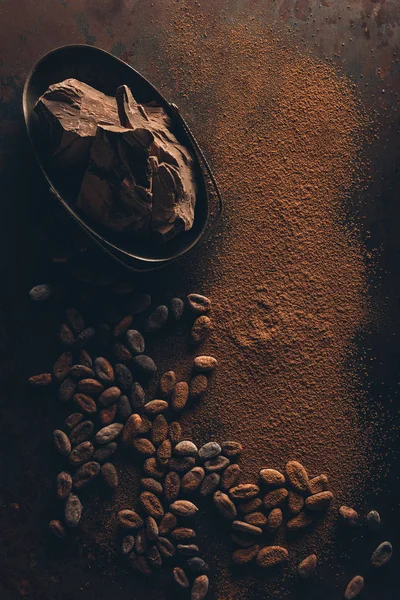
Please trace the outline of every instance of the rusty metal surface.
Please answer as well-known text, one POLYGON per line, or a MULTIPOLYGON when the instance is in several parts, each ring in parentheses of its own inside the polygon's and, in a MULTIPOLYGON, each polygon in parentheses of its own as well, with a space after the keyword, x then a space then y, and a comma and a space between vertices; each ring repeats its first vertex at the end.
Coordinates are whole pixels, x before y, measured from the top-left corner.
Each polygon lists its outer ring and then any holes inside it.
MULTIPOLYGON (((35 206, 47 193, 34 162, 23 126, 21 107, 22 86, 29 69, 42 54, 61 44, 86 43, 102 47, 131 64, 162 89, 169 100, 177 103, 195 131, 201 128, 201 118, 180 91, 172 88, 164 68, 160 34, 169 15, 170 0, 0 0, 0 275, 0 390, 2 413, 0 424, 1 463, 0 482, 1 519, 0 550, 0 598, 6 600, 24 597, 33 600, 70 600, 82 597, 90 600, 159 598, 158 586, 163 585, 165 597, 176 598, 164 580, 147 584, 139 580, 135 582, 112 565, 97 565, 90 548, 81 547, 77 555, 73 547, 60 552, 44 535, 52 496, 51 481, 55 473, 46 437, 53 428, 55 413, 44 401, 27 398, 24 381, 27 375, 40 370, 55 352, 52 336, 59 316, 55 310, 38 316, 27 301, 26 290, 49 275, 31 226, 35 219, 35 206)), ((383 274, 375 289, 389 322, 370 340, 377 358, 371 368, 372 394, 378 403, 398 387, 399 344, 400 248, 399 156, 400 144, 398 106, 400 87, 400 3, 394 0, 199 0, 211 24, 221 6, 234 19, 243 14, 260 14, 267 24, 279 23, 315 56, 333 61, 358 84, 364 102, 378 126, 371 150, 371 183, 366 194, 366 243, 372 254, 379 249, 379 267, 383 274)), ((317 589, 293 588, 291 598, 328 599, 341 598, 341 592, 332 582, 338 576, 348 580, 361 563, 364 542, 362 538, 353 547, 350 566, 345 545, 339 544, 336 572, 328 572, 317 589)), ((400 539, 399 482, 400 462, 395 449, 390 449, 387 460, 390 467, 388 476, 382 483, 382 496, 375 503, 388 517, 383 533, 390 536, 398 550, 400 539)), ((370 576, 369 584, 362 597, 367 600, 398 599, 398 559, 380 576, 370 576)), ((218 598, 218 590, 212 587, 210 599, 218 598)), ((207 153, 207 135, 202 133, 202 143, 207 153)), ((399 423, 398 411, 393 407, 393 421, 399 423)))

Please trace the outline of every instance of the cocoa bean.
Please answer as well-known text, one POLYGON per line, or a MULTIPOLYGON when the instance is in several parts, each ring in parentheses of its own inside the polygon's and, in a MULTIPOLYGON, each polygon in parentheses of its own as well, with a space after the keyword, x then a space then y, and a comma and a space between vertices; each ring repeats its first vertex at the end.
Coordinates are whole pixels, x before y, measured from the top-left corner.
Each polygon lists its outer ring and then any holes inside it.
POLYGON ((192 469, 183 476, 181 483, 181 488, 184 493, 192 493, 197 490, 200 486, 205 476, 205 470, 201 467, 195 467, 192 469))
POLYGON ((110 406, 116 402, 119 398, 121 396, 121 392, 119 388, 115 386, 112 386, 103 391, 100 396, 98 400, 99 406, 103 408, 110 406))
POLYGON ((31 376, 28 380, 29 385, 32 387, 36 387, 40 388, 49 386, 52 382, 52 374, 50 373, 42 373, 42 374, 31 376))
POLYGON ((358 524, 359 516, 357 512, 353 509, 344 505, 342 505, 339 509, 339 514, 343 523, 348 527, 353 527, 357 525, 358 524))
POLYGON ((180 488, 180 484, 181 486, 179 475, 174 471, 170 471, 166 476, 164 482, 164 494, 168 502, 170 503, 176 500, 179 494, 180 488))
POLYGON ((55 290, 53 285, 48 284, 42 284, 35 286, 29 291, 29 295, 30 299, 36 302, 43 302, 48 300, 52 296, 55 290))
POLYGON ((239 511, 243 514, 248 514, 252 512, 257 511, 262 505, 262 500, 257 497, 247 502, 241 503, 240 503, 238 507, 239 511))
POLYGON ((311 494, 315 494, 327 490, 329 481, 328 482, 328 477, 326 474, 322 474, 309 480, 309 484, 308 489, 311 494))
POLYGON ((121 393, 127 394, 131 391, 132 383, 132 375, 128 367, 121 363, 117 363, 114 368, 115 383, 118 388, 123 392, 121 393))
POLYGON ((317 562, 317 556, 314 554, 310 554, 312 555, 307 556, 304 560, 300 562, 297 568, 297 572, 302 579, 307 579, 313 576, 316 570, 317 562))
POLYGON ((381 519, 379 513, 375 510, 371 510, 367 515, 367 525, 369 530, 372 531, 378 531, 381 525, 381 519))
POLYGON ((389 562, 392 556, 393 550, 392 545, 389 541, 385 541, 379 545, 373 553, 370 560, 373 567, 378 568, 382 567, 389 562))
POLYGON ((191 502, 186 500, 177 500, 170 505, 170 511, 177 516, 182 517, 192 517, 196 515, 198 511, 197 506, 191 502))
POLYGON ((142 419, 140 415, 134 412, 128 419, 125 424, 123 428, 122 435, 122 443, 126 445, 133 443, 134 438, 138 435, 141 430, 142 424, 142 419))
POLYGON ((237 550, 233 553, 232 558, 234 564, 240 565, 247 564, 253 560, 257 555, 260 549, 259 545, 254 544, 248 548, 245 548, 237 550))
POLYGON ((297 461, 289 461, 285 467, 286 476, 288 481, 292 487, 296 490, 300 492, 305 492, 308 490, 309 480, 307 472, 303 465, 297 461))
POLYGON ((259 474, 261 482, 267 485, 272 488, 278 488, 283 486, 286 482, 285 476, 277 470, 273 469, 266 469, 261 469, 259 474))
POLYGON ((60 538, 60 539, 65 537, 66 533, 63 524, 58 520, 51 520, 49 524, 49 528, 51 532, 55 537, 60 538))
POLYGON ((254 536, 250 535, 246 535, 242 533, 238 532, 235 532, 231 534, 231 538, 234 543, 243 548, 248 548, 254 545, 254 536))
POLYGON ((244 501, 251 500, 259 494, 260 490, 258 486, 253 484, 241 484, 229 489, 229 494, 232 499, 238 501, 244 501))
POLYGON ((114 453, 117 448, 117 444, 114 442, 112 442, 108 444, 97 448, 93 456, 96 461, 100 463, 103 463, 109 460, 114 453))
POLYGON ((90 394, 100 394, 104 391, 104 386, 98 381, 94 379, 90 378, 86 378, 79 381, 77 387, 79 392, 90 394))
POLYGON ((103 428, 98 431, 95 437, 96 443, 103 445, 115 440, 120 434, 124 426, 119 423, 114 423, 103 428))
POLYGON ((131 401, 132 407, 135 412, 141 412, 145 404, 145 393, 142 386, 137 382, 133 382, 131 390, 131 401))
POLYGON ((209 335, 212 328, 212 322, 210 318, 204 315, 197 318, 194 323, 191 330, 191 339, 194 344, 199 344, 209 335))
POLYGON ((153 478, 142 478, 140 481, 142 486, 145 490, 149 491, 157 495, 161 495, 163 492, 163 487, 161 483, 153 478))
POLYGON ((81 503, 78 497, 74 494, 70 494, 67 499, 64 508, 64 513, 66 525, 69 527, 75 527, 78 525, 81 518, 83 508, 81 503))
POLYGON ((153 422, 151 433, 151 440, 155 445, 159 445, 167 439, 168 431, 168 424, 165 418, 162 414, 156 416, 153 422))
POLYGON ((94 366, 94 371, 97 378, 102 384, 106 385, 113 384, 115 377, 114 370, 110 362, 106 358, 102 357, 98 357, 95 361, 94 366))
POLYGON ((166 512, 159 525, 159 531, 160 535, 165 536, 175 528, 177 524, 177 517, 170 512, 166 512))
POLYGON ((257 565, 263 568, 269 568, 283 563, 287 561, 289 556, 288 552, 285 548, 278 546, 266 546, 261 548, 257 555, 256 559, 257 565))
POLYGON ((186 564, 188 568, 188 570, 197 575, 202 574, 208 573, 209 571, 209 567, 207 563, 202 559, 199 557, 193 557, 188 559, 187 558, 186 564))
POLYGON ((234 487, 238 480, 241 474, 241 470, 240 466, 236 463, 234 463, 226 468, 223 473, 221 477, 221 489, 224 491, 228 491, 229 489, 234 487))
POLYGON ((288 497, 288 490, 285 488, 279 488, 273 490, 265 495, 263 501, 264 507, 268 510, 272 510, 272 509, 282 505, 288 497))
POLYGON ((217 456, 221 453, 221 446, 216 442, 212 441, 205 444, 199 449, 198 454, 199 458, 206 460, 213 458, 217 456))
POLYGON ((66 319, 68 324, 74 333, 74 334, 78 335, 85 327, 84 319, 80 313, 74 308, 66 309, 66 319))
POLYGON ((53 367, 53 375, 57 382, 62 382, 67 376, 72 365, 73 361, 73 356, 71 352, 67 351, 62 353, 58 358, 55 363, 53 367))
POLYGON ((94 338, 96 334, 95 328, 91 327, 87 327, 87 328, 80 332, 75 341, 75 348, 80 349, 81 349, 87 346, 94 338))
POLYGON ((156 458, 152 457, 145 460, 143 468, 144 469, 144 473, 151 477, 158 479, 161 479, 164 475, 164 469, 160 466, 159 465, 156 458))
POLYGON ((194 366, 195 370, 201 373, 205 373, 213 371, 216 367, 218 363, 214 357, 208 356, 199 356, 194 359, 194 366))
POLYGON ((53 430, 53 439, 54 445, 56 449, 60 454, 64 456, 68 456, 71 451, 71 443, 68 437, 63 431, 59 430, 53 430))
POLYGON ((173 320, 177 322, 181 320, 183 314, 184 308, 184 303, 181 299, 176 297, 177 298, 172 298, 170 302, 170 312, 173 319, 173 320))
POLYGON ((82 422, 83 418, 83 414, 79 413, 72 413, 72 414, 68 416, 64 422, 64 427, 70 431, 75 428, 78 424, 82 422))
POLYGON ((304 497, 300 494, 296 492, 292 491, 289 491, 288 502, 288 508, 292 515, 295 515, 300 513, 304 506, 304 497))
POLYGON ((131 329, 127 331, 125 338, 126 344, 129 349, 134 356, 138 355, 143 353, 145 349, 145 343, 144 339, 142 335, 139 331, 131 329))
POLYGON ((99 475, 100 471, 100 464, 95 461, 89 461, 82 465, 75 473, 73 477, 73 486, 78 490, 87 486, 91 482, 99 475))
POLYGON ((189 471, 195 464, 195 457, 172 457, 167 466, 172 470, 176 471, 179 473, 183 473, 189 471))
POLYGON ((168 408, 168 404, 165 400, 156 399, 146 403, 144 406, 144 411, 149 415, 153 416, 161 413, 166 411, 168 408))
POLYGON ((94 372, 91 368, 86 366, 87 365, 75 364, 77 365, 73 365, 69 371, 69 376, 78 381, 83 379, 92 378, 94 377, 94 372))
MULTIPOLYGON (((258 527, 264 527, 267 523, 267 518, 263 513, 259 512, 254 512, 244 516, 244 520, 245 522, 258 527)), ((273 509, 275 510, 279 510, 281 513, 280 509, 273 509)))
POLYGON ((164 326, 168 319, 169 312, 167 306, 163 305, 160 305, 150 314, 145 325, 145 331, 153 333, 158 331, 164 326))
POLYGON ((149 565, 153 568, 160 569, 162 566, 162 558, 158 548, 154 545, 147 550, 146 555, 149 565))
POLYGON ((176 382, 176 376, 174 371, 168 371, 163 374, 160 380, 159 384, 159 388, 162 396, 167 397, 171 394, 175 386, 176 382))
POLYGON ((169 441, 168 439, 163 441, 160 445, 157 450, 157 459, 160 464, 164 466, 168 465, 169 461, 171 458, 172 450, 172 446, 170 440, 169 441))
POLYGON ((72 399, 76 389, 76 382, 68 376, 61 384, 59 388, 58 395, 60 401, 64 403, 72 399))
POLYGON ((194 314, 201 314, 208 313, 211 309, 211 303, 210 299, 205 296, 198 294, 192 293, 187 296, 187 300, 189 308, 194 314))
POLYGON ((283 521, 282 510, 279 508, 274 508, 269 514, 268 516, 267 527, 268 532, 272 533, 276 531, 281 525, 283 521))
POLYGON ((171 537, 176 541, 181 542, 185 542, 192 539, 196 537, 195 531, 192 529, 185 527, 179 527, 174 529, 171 533, 171 537))
POLYGON ((305 529, 311 525, 313 521, 311 516, 307 514, 303 511, 295 517, 287 522, 287 527, 288 531, 292 532, 296 532, 305 529))
POLYGON ((148 548, 148 541, 144 530, 143 529, 138 532, 136 537, 135 540, 135 550, 137 555, 140 555, 145 554, 148 548))
POLYGON ((185 573, 181 567, 174 567, 173 572, 173 578, 175 582, 180 588, 184 589, 188 589, 190 584, 188 579, 185 573))
POLYGON ((158 538, 159 534, 159 530, 158 525, 156 521, 152 516, 147 516, 146 521, 145 530, 147 539, 151 541, 155 541, 158 538))
POLYGON ((75 446, 88 439, 92 434, 94 427, 93 422, 87 420, 82 422, 75 427, 71 432, 69 436, 70 441, 72 446, 75 446))
POLYGON ((236 531, 238 531, 247 535, 253 535, 258 536, 262 534, 262 529, 259 527, 250 524, 244 521, 240 521, 236 520, 232 522, 232 528, 236 531))
POLYGON ((106 408, 103 408, 100 412, 100 422, 103 427, 107 426, 114 422, 115 416, 116 416, 117 408, 116 404, 114 404, 106 408))
POLYGON ((132 315, 126 315, 116 324, 113 330, 113 336, 117 338, 121 337, 129 328, 131 326, 133 319, 132 315))
POLYGON ((173 410, 178 411, 182 411, 185 407, 187 403, 189 395, 189 387, 187 382, 181 381, 176 384, 173 390, 172 395, 171 405, 173 410))
POLYGON ((134 548, 135 540, 134 536, 130 535, 127 535, 123 537, 121 546, 122 548, 122 553, 125 555, 129 554, 132 550, 134 548))
POLYGON ((182 432, 180 424, 176 421, 174 421, 169 424, 168 435, 168 437, 173 445, 175 445, 180 441, 182 436, 182 432))
POLYGON ((201 496, 206 496, 214 493, 217 489, 220 483, 220 475, 217 473, 211 473, 206 475, 202 483, 200 488, 200 492, 201 496))
POLYGON ((305 501, 305 505, 309 510, 314 511, 318 511, 327 508, 331 502, 333 498, 333 494, 329 491, 326 491, 307 497, 305 501))
POLYGON ((175 446, 174 450, 174 454, 178 456, 196 456, 198 452, 197 446, 193 443, 193 442, 186 440, 180 442, 175 446))
POLYGON ((69 461, 71 465, 75 467, 80 465, 86 462, 93 456, 94 450, 93 444, 89 441, 85 441, 80 444, 74 447, 69 455, 69 461))
POLYGON ((188 556, 192 557, 198 553, 199 551, 199 547, 195 544, 178 544, 177 547, 178 552, 184 556, 188 556))
POLYGON ((361 592, 364 587, 364 578, 361 576, 355 576, 349 583, 346 588, 344 596, 346 600, 351 600, 357 597, 361 592))
POLYGON ((147 515, 152 517, 156 520, 160 520, 164 514, 164 510, 160 501, 154 493, 148 491, 144 491, 139 495, 139 500, 143 508, 147 515))
POLYGON ((78 354, 78 364, 81 364, 90 368, 94 367, 93 366, 93 362, 92 359, 86 349, 81 349, 78 354))
POLYGON ((59 337, 61 344, 64 348, 69 348, 73 346, 75 341, 75 337, 73 333, 67 324, 62 324, 59 331, 59 337))
POLYGON ((146 457, 150 457, 155 454, 156 450, 154 446, 151 441, 146 438, 135 438, 132 443, 135 450, 137 452, 141 455, 146 457))
POLYGON ((116 417, 120 422, 125 423, 132 414, 132 409, 130 401, 126 395, 121 395, 116 404, 116 417))
POLYGON ((156 372, 157 368, 153 360, 147 355, 141 354, 133 358, 132 363, 133 367, 138 375, 145 378, 149 378, 153 376, 156 372))
POLYGON ((228 495, 220 491, 216 491, 213 497, 213 501, 215 506, 222 516, 228 519, 233 520, 237 517, 237 511, 235 506, 231 499, 230 499, 228 495))
POLYGON ((126 529, 133 529, 133 530, 142 528, 144 524, 142 517, 133 509, 123 509, 118 512, 117 517, 118 522, 120 526, 126 529))
POLYGON ((117 489, 119 481, 117 472, 115 467, 111 462, 107 462, 101 466, 101 471, 102 477, 104 482, 108 488, 113 489, 117 489))
POLYGON ((194 376, 191 380, 189 386, 189 392, 190 396, 194 399, 198 399, 203 396, 207 389, 208 383, 207 377, 203 374, 199 374, 194 376))
POLYGON ((224 441, 221 445, 222 450, 222 454, 229 458, 233 458, 239 456, 241 453, 243 449, 242 445, 238 442, 234 441, 224 441))
POLYGON ((204 600, 208 592, 209 584, 209 580, 207 575, 199 575, 195 580, 192 587, 191 594, 191 600, 204 600))
POLYGON ((66 500, 70 494, 72 490, 72 476, 67 472, 63 471, 58 474, 56 482, 56 486, 57 496, 60 500, 66 500))
POLYGON ((115 341, 112 346, 112 350, 115 357, 118 362, 123 363, 127 362, 132 361, 132 355, 129 349, 120 341, 115 341))
POLYGON ((205 468, 208 473, 215 472, 220 472, 227 468, 228 467, 230 462, 229 459, 223 456, 219 456, 205 462, 204 465, 205 468))
POLYGON ((93 398, 92 398, 86 394, 81 393, 77 393, 73 395, 73 400, 77 407, 79 409, 83 412, 92 415, 97 412, 97 408, 96 403, 93 398))
POLYGON ((166 538, 162 537, 159 537, 156 543, 158 549, 161 555, 166 558, 170 558, 174 556, 175 554, 175 548, 171 541, 166 538))

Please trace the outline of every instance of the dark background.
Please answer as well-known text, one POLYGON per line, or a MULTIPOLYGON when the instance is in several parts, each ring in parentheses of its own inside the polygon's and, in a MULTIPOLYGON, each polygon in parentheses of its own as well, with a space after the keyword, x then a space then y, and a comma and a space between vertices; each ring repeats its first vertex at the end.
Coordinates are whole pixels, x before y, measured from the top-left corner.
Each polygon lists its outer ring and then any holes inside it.
MULTIPOLYGON (((0 381, 2 413, 0 424, 0 499, 1 505, 0 598, 62 599, 157 598, 158 581, 148 586, 102 558, 97 561, 90 547, 72 542, 62 551, 47 537, 46 526, 51 514, 54 470, 48 438, 57 420, 57 408, 50 397, 28 396, 25 378, 51 364, 57 350, 53 335, 60 318, 60 309, 53 304, 38 308, 30 304, 26 295, 31 286, 53 277, 35 233, 37 206, 46 207, 47 192, 31 154, 20 109, 22 88, 27 72, 41 55, 57 46, 70 43, 86 43, 102 47, 130 63, 162 90, 169 100, 177 102, 195 132, 202 125, 193 108, 177 89, 171 89, 160 58, 157 33, 162 24, 155 19, 161 0, 61 0, 0 0, 0 381)), ((391 564, 381 573, 367 573, 368 583, 362 597, 371 600, 394 600, 399 597, 398 568, 398 544, 400 540, 398 431, 400 423, 398 407, 400 241, 399 162, 399 120, 398 111, 399 77, 400 6, 397 0, 314 0, 282 0, 276 1, 244 0, 220 0, 219 4, 232 11, 231 19, 240 19, 240 10, 262 12, 267 24, 282 23, 316 57, 330 59, 358 84, 365 106, 372 115, 376 126, 371 151, 371 182, 362 200, 365 241, 376 266, 371 281, 371 295, 382 316, 378 329, 365 334, 360 343, 372 359, 369 375, 371 415, 385 414, 388 436, 374 442, 385 463, 380 493, 373 503, 386 517, 381 536, 392 540, 396 552, 391 564)), ((365 549, 373 549, 374 542, 362 536, 355 539, 338 539, 336 562, 309 588, 289 587, 288 596, 298 598, 340 598, 346 582, 361 569, 363 573, 365 549)), ((200 0, 205 14, 214 19, 216 0, 200 0)), ((173 276, 175 267, 152 282, 155 287, 173 276)), ((208 255, 205 245, 196 250, 198 259, 208 255)), ((212 588, 210 598, 218 598, 218 590, 212 588)), ((204 149, 207 154, 207 136, 203 133, 204 149)), ((176 592, 167 592, 168 597, 176 597, 176 592)))

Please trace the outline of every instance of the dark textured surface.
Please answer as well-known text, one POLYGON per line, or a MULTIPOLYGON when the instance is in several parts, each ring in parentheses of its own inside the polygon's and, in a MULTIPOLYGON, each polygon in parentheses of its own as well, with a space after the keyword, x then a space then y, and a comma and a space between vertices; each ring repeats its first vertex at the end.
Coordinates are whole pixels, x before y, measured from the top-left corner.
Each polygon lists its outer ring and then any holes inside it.
MULTIPOLYGON (((33 285, 52 277, 34 234, 36 208, 47 195, 28 145, 21 114, 21 91, 27 73, 37 59, 52 48, 66 43, 89 43, 109 50, 138 69, 180 107, 195 131, 202 127, 194 109, 178 91, 170 88, 167 72, 163 69, 160 39, 164 19, 168 19, 168 2, 144 0, 42 0, 35 4, 27 0, 0 0, 0 170, 1 180, 0 257, 1 288, 0 299, 0 391, 2 410, 0 426, 1 462, 1 497, 0 597, 6 600, 23 597, 35 600, 128 598, 158 598, 158 580, 149 585, 122 572, 114 564, 98 566, 92 549, 71 541, 63 551, 47 537, 47 523, 54 510, 52 481, 58 464, 51 451, 50 433, 59 422, 59 413, 51 393, 46 397, 27 395, 25 378, 50 364, 56 352, 54 333, 59 322, 58 308, 52 305, 37 308, 28 302, 27 291, 33 285)), ((285 0, 274 2, 251 0, 225 1, 219 3, 231 8, 232 19, 240 19, 240 10, 262 11, 264 20, 272 24, 278 20, 316 56, 331 59, 358 84, 365 104, 372 113, 378 126, 371 152, 372 182, 368 189, 365 213, 366 242, 371 252, 380 251, 378 262, 382 275, 375 285, 376 298, 387 318, 377 331, 372 332, 368 341, 371 357, 371 402, 388 408, 395 426, 399 426, 398 405, 399 347, 398 343, 400 205, 399 200, 399 121, 398 117, 400 8, 396 0, 369 1, 285 0)), ((386 519, 381 538, 390 537, 396 549, 393 561, 383 573, 370 574, 363 598, 370 600, 394 600, 398 598, 399 488, 399 462, 394 446, 387 459, 389 475, 382 481, 382 494, 372 502, 386 519)), ((310 589, 290 584, 290 598, 340 599, 344 585, 365 563, 365 553, 373 544, 361 536, 351 547, 350 561, 346 554, 346 540, 338 540, 338 562, 310 589)), ((185 260, 179 269, 181 290, 195 288, 196 273, 185 260)), ((212 23, 215 0, 200 0, 212 23)), ((152 285, 171 279, 173 268, 153 278, 152 285)), ((175 598, 176 594, 163 580, 162 585, 168 597, 175 598)), ((204 246, 196 250, 198 260, 208 253, 204 246)), ((201 133, 204 150, 209 151, 206 133, 201 133)), ((210 598, 218 598, 218 591, 212 586, 210 598)))

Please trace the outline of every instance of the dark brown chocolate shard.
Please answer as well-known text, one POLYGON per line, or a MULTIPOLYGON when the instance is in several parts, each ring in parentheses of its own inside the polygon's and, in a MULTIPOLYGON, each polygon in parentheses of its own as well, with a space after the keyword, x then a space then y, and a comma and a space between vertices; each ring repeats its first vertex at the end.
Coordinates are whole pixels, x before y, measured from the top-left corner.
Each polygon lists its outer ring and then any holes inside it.
POLYGON ((50 150, 58 167, 86 167, 89 161, 91 147, 96 134, 98 123, 113 125, 120 125, 117 104, 115 98, 107 96, 89 85, 72 78, 50 86, 36 103, 35 110, 40 120, 47 130, 50 150))

